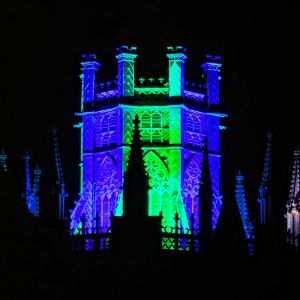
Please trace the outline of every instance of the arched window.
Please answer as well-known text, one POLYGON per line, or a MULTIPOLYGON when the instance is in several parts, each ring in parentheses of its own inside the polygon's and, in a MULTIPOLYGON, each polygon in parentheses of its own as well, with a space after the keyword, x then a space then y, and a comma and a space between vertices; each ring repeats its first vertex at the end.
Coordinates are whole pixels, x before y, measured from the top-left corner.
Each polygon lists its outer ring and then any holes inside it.
POLYGON ((98 168, 96 172, 96 181, 95 194, 96 210, 100 217, 100 222, 101 226, 108 227, 110 226, 110 216, 111 212, 115 213, 119 191, 120 183, 118 177, 117 166, 115 161, 111 157, 107 155, 102 161, 98 163, 98 168))
MULTIPOLYGON (((169 171, 167 167, 164 163, 159 155, 152 151, 149 151, 144 158, 146 169, 149 176, 149 183, 150 187, 149 194, 149 215, 158 215, 161 210, 164 216, 170 215, 171 205, 172 201, 170 201, 169 189, 170 185, 169 178, 169 171)), ((168 225, 168 220, 166 217, 164 220, 165 225, 168 225)))
POLYGON ((153 112, 152 119, 152 128, 161 128, 162 126, 162 121, 161 114, 156 112, 154 114, 153 112))
MULTIPOLYGON (((162 142, 166 139, 166 134, 164 134, 168 129, 163 127, 163 118, 167 118, 167 114, 162 111, 158 111, 146 110, 147 111, 142 111, 140 115, 141 119, 141 132, 142 140, 145 142, 151 143, 156 142, 162 142)), ((165 122, 166 124, 166 120, 164 120, 165 122)))
POLYGON ((199 201, 198 197, 199 191, 199 185, 201 173, 201 166, 199 157, 198 157, 194 155, 188 162, 185 168, 183 178, 183 186, 184 202, 186 211, 189 217, 190 217, 192 213, 194 214, 195 218, 196 224, 198 224, 198 217, 199 201))

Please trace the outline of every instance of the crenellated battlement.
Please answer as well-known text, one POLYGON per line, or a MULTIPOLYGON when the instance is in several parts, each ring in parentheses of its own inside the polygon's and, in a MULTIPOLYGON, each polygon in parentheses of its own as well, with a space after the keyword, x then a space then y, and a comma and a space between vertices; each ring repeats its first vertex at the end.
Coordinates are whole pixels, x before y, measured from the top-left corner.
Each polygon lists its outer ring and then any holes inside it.
POLYGON ((95 54, 85 55, 82 56, 82 73, 81 77, 83 86, 82 91, 82 111, 89 110, 94 107, 98 107, 102 105, 106 106, 107 104, 128 102, 129 97, 131 102, 149 101, 149 105, 155 105, 157 101, 169 103, 185 103, 196 105, 201 104, 202 106, 206 103, 209 108, 210 104, 215 106, 219 104, 219 85, 221 66, 221 57, 217 56, 207 55, 202 66, 204 76, 199 75, 200 81, 196 82, 185 80, 185 73, 186 49, 182 46, 168 46, 166 55, 169 61, 168 77, 164 76, 145 76, 135 77, 135 60, 137 56, 137 47, 123 46, 117 47, 117 53, 116 58, 118 63, 118 67, 116 79, 103 82, 97 82, 96 76, 100 66, 95 54))

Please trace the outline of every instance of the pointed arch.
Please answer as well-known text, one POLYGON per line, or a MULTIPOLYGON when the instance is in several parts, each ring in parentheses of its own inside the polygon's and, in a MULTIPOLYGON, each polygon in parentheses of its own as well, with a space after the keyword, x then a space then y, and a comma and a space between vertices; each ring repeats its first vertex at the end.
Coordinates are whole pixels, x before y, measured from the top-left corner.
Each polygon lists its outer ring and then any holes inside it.
POLYGON ((189 218, 193 212, 194 215, 196 226, 199 224, 199 201, 198 197, 199 191, 199 186, 201 175, 201 168, 202 160, 200 156, 193 154, 186 163, 183 176, 183 187, 184 203, 185 209, 189 218))
POLYGON ((96 177, 95 188, 95 196, 96 212, 94 212, 100 216, 100 222, 101 226, 106 227, 110 227, 110 216, 111 212, 115 212, 116 208, 117 200, 120 188, 120 183, 118 175, 117 164, 113 157, 107 154, 104 158, 97 163, 96 177))
POLYGON ((149 184, 151 188, 149 191, 149 203, 148 207, 149 215, 158 215, 160 211, 166 211, 170 205, 169 196, 170 181, 169 174, 169 168, 163 160, 156 151, 149 151, 145 153, 144 158, 146 169, 149 176, 149 184))
POLYGON ((146 170, 150 177, 150 184, 151 188, 158 189, 164 189, 168 187, 169 185, 169 170, 166 164, 159 155, 156 151, 149 151, 145 153, 144 159, 146 166, 146 170))
MULTIPOLYGON (((150 150, 145 152, 144 156, 145 164, 146 162, 146 158, 149 156, 156 156, 156 160, 157 159, 163 164, 169 174, 169 168, 164 159, 162 159, 162 158, 158 152, 154 150, 150 150)), ((154 157, 153 159, 155 159, 154 157)))

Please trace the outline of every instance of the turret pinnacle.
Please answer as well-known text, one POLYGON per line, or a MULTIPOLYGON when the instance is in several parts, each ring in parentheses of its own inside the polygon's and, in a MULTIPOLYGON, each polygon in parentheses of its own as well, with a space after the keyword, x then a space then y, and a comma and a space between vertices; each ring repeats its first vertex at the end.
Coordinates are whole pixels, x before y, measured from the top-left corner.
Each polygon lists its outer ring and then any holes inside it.
POLYGON ((299 198, 300 186, 300 163, 299 165, 300 151, 298 147, 294 152, 293 168, 292 175, 291 185, 290 189, 289 202, 293 201, 297 198, 299 198))

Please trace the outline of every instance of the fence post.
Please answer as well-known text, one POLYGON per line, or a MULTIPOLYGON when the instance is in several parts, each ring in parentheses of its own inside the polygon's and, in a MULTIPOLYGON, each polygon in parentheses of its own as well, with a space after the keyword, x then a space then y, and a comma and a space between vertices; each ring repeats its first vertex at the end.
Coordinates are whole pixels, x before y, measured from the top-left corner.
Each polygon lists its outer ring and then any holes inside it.
POLYGON ((162 250, 163 246, 163 224, 162 222, 163 218, 162 211, 160 211, 159 214, 160 230, 160 234, 159 236, 160 242, 159 240, 160 245, 160 249, 162 252, 163 248, 162 250))
POLYGON ((81 227, 80 242, 81 240, 80 246, 80 250, 83 251, 85 250, 85 235, 86 231, 85 230, 86 222, 86 218, 84 212, 81 217, 82 229, 81 227))
POLYGON ((176 251, 178 251, 179 245, 178 246, 179 242, 179 227, 178 225, 179 221, 178 212, 176 212, 175 215, 174 219, 175 221, 175 236, 174 240, 175 244, 174 249, 176 251))
POLYGON ((104 250, 108 250, 110 249, 111 251, 112 247, 112 238, 113 240, 112 233, 112 224, 114 216, 114 214, 112 210, 110 213, 110 225, 107 229, 106 233, 108 234, 109 232, 111 233, 110 238, 106 236, 103 240, 104 242, 104 250))
POLYGON ((101 250, 101 240, 100 231, 101 229, 99 225, 100 221, 100 217, 99 213, 97 213, 95 219, 95 228, 93 237, 94 241, 94 250, 101 250))
POLYGON ((81 217, 82 229, 81 228, 82 234, 83 235, 85 235, 86 232, 85 228, 86 222, 86 218, 84 212, 81 217))
POLYGON ((96 227, 95 225, 95 230, 94 234, 98 234, 99 232, 100 226, 99 225, 100 219, 100 215, 98 214, 100 213, 96 214, 95 221, 96 225, 95 223, 96 227))
POLYGON ((191 230, 191 237, 190 241, 191 249, 190 248, 191 252, 194 252, 195 248, 195 221, 194 214, 192 213, 190 218, 191 230))

